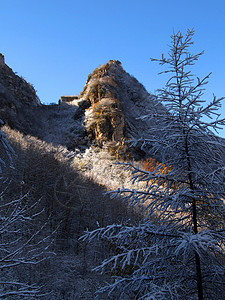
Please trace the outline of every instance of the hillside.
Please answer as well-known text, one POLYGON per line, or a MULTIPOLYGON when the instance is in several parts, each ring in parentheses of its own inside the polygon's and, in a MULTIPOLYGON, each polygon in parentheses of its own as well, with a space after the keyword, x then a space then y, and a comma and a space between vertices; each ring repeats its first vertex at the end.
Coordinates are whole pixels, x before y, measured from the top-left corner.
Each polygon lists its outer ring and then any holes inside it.
MULTIPOLYGON (((205 108, 199 105, 200 87, 206 83, 198 81, 196 88, 192 87, 193 80, 186 74, 188 85, 182 81, 177 90, 177 82, 171 82, 168 90, 162 91, 161 100, 166 96, 171 105, 168 110, 133 77, 126 72, 119 61, 110 61, 90 73, 81 95, 61 96, 58 104, 46 105, 41 104, 32 86, 18 76, 4 63, 4 59, 0 55, 0 118, 6 123, 1 129, 1 152, 0 161, 2 169, 0 185, 1 205, 0 230, 1 234, 0 265, 1 272, 0 297, 36 299, 39 295, 44 299, 95 299, 95 290, 105 285, 99 299, 143 299, 147 295, 159 299, 190 299, 190 289, 193 293, 193 299, 197 299, 197 290, 211 294, 222 300, 224 291, 224 174, 225 148, 224 140, 212 133, 211 128, 214 124, 223 125, 225 121, 220 119, 208 124, 200 120, 201 116, 214 114, 221 99, 215 100, 205 108), (98 264, 102 274, 93 274, 92 269, 98 264), (4 133, 13 149, 7 146, 4 133), (206 285, 200 288, 200 279, 206 285), (213 279, 207 280, 209 272, 213 279), (222 268, 218 274, 216 267, 222 268)), ((172 76, 171 81, 178 79, 172 76)))
MULTIPOLYGON (((92 145, 113 147, 120 149, 120 154, 126 156, 127 146, 126 142, 132 139, 137 139, 141 137, 147 137, 151 128, 154 124, 154 118, 141 119, 140 117, 144 115, 155 115, 165 114, 165 109, 156 100, 154 96, 149 94, 143 86, 133 77, 123 70, 120 62, 116 61, 109 61, 108 63, 98 67, 89 75, 83 90, 79 96, 62 96, 58 105, 41 106, 38 113, 41 122, 38 127, 38 134, 44 141, 66 145, 71 150, 88 147, 92 145)), ((135 158, 139 158, 145 155, 139 148, 135 148, 133 154, 135 158)))
MULTIPOLYGON (((19 270, 15 271, 20 281, 25 280, 30 277, 42 283, 48 281, 45 292, 51 290, 52 296, 45 299, 93 299, 95 289, 105 278, 96 275, 91 272, 91 268, 107 254, 109 250, 107 245, 84 245, 79 240, 85 229, 92 229, 125 219, 138 220, 137 210, 128 209, 126 205, 103 195, 106 191, 125 185, 130 186, 130 171, 124 171, 124 167, 113 164, 119 159, 123 161, 135 158, 139 160, 144 158, 145 154, 139 147, 130 150, 126 142, 131 138, 142 136, 149 124, 137 118, 143 114, 156 109, 154 97, 148 94, 142 85, 134 78, 124 71, 120 63, 111 61, 105 65, 99 67, 89 76, 83 91, 76 97, 61 97, 59 104, 51 105, 45 105, 41 104, 32 86, 16 74, 5 64, 0 67, 0 89, 1 113, 0 117, 6 124, 2 129, 7 135, 8 139, 16 154, 13 158, 13 168, 3 169, 5 178, 10 178, 10 182, 5 192, 6 199, 14 199, 20 197, 21 193, 29 195, 27 201, 32 206, 37 199, 41 199, 40 209, 46 211, 39 218, 38 222, 47 222, 47 228, 41 233, 40 238, 49 231, 56 230, 52 251, 56 254, 48 261, 47 270, 45 264, 41 264, 38 271, 34 267, 28 270, 22 275, 19 270), (98 250, 103 247, 104 251, 98 250)), ((5 190, 4 181, 0 189, 5 190)))

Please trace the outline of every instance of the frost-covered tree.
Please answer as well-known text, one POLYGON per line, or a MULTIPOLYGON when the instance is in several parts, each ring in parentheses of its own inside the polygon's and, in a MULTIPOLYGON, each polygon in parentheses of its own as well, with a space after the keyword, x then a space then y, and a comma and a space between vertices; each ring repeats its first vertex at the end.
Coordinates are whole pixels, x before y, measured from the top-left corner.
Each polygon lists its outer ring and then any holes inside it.
POLYGON ((128 201, 130 205, 140 204, 146 208, 146 218, 142 223, 134 225, 130 223, 109 226, 105 228, 100 228, 83 236, 91 240, 97 237, 106 241, 114 246, 114 255, 105 260, 96 270, 105 272, 110 270, 114 276, 114 280, 99 291, 117 294, 117 299, 224 299, 225 289, 225 211, 224 203, 225 195, 225 141, 214 133, 225 123, 225 119, 220 119, 218 111, 223 98, 218 99, 214 96, 212 102, 208 103, 202 99, 209 75, 202 79, 195 78, 189 70, 203 53, 191 54, 188 49, 192 44, 193 30, 188 30, 184 37, 180 32, 171 36, 171 43, 167 59, 163 54, 161 59, 151 59, 168 68, 162 72, 170 76, 164 89, 159 90, 158 101, 166 106, 167 113, 161 112, 157 117, 149 115, 144 117, 154 118, 156 124, 151 129, 149 139, 134 141, 142 143, 143 147, 149 150, 149 156, 155 157, 159 162, 152 170, 142 170, 132 164, 125 164, 133 171, 133 181, 145 182, 145 188, 139 190, 122 188, 112 192, 112 196, 122 198, 128 201))

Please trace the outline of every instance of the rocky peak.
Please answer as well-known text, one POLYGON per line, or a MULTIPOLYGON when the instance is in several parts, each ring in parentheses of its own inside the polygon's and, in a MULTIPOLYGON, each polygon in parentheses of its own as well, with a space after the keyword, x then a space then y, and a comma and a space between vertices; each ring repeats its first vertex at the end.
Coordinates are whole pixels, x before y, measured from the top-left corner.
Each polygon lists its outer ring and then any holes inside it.
POLYGON ((14 73, 12 69, 5 64, 4 56, 1 53, 0 58, 0 117, 5 123, 9 124, 12 128, 23 129, 28 126, 29 112, 32 108, 37 107, 41 105, 41 103, 32 84, 28 83, 24 78, 19 76, 14 73))
POLYGON ((111 59, 109 62, 98 67, 92 72, 94 73, 88 75, 88 78, 80 97, 91 104, 89 108, 85 110, 85 125, 90 139, 97 141, 100 145, 106 141, 121 143, 128 139, 142 136, 150 125, 150 121, 140 119, 139 117, 158 110, 159 106, 154 96, 150 95, 146 90, 143 85, 136 80, 133 76, 124 71, 120 62, 111 59))
POLYGON ((1 97, 5 93, 11 94, 12 97, 10 99, 11 102, 16 102, 20 103, 24 105, 32 105, 37 106, 41 104, 40 100, 36 94, 36 92, 32 84, 27 82, 24 78, 17 75, 13 72, 13 70, 4 63, 4 57, 2 54, 0 57, 0 66, 1 64, 0 73, 0 87, 1 97), (1 57, 3 57, 3 61, 2 59, 1 57))

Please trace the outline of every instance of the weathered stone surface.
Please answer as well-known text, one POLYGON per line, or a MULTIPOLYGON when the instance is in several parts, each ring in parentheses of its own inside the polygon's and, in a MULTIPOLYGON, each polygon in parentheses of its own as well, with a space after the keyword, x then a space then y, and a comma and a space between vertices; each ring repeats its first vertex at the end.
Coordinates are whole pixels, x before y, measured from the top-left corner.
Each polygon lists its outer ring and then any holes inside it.
POLYGON ((126 72, 124 70, 120 62, 116 61, 109 61, 108 63, 98 67, 89 75, 83 91, 80 95, 83 99, 89 100, 91 104, 90 108, 85 111, 85 125, 90 138, 97 141, 99 144, 112 141, 117 142, 134 138, 139 138, 144 135, 147 135, 154 121, 146 118, 145 120, 140 118, 143 115, 156 113, 164 108, 157 103, 155 97, 149 94, 143 86, 136 79, 126 72))
POLYGON ((106 141, 121 141, 124 137, 124 131, 125 127, 124 114, 121 108, 120 102, 116 99, 107 98, 103 98, 100 102, 96 102, 94 106, 90 107, 88 113, 86 113, 86 126, 89 136, 92 140, 94 139, 100 144, 106 141), (89 112, 89 117, 88 115, 89 112))
POLYGON ((31 124, 32 122, 34 109, 39 106, 41 106, 41 103, 32 84, 28 83, 24 78, 20 77, 13 72, 4 62, 4 56, 0 54, 0 66, 1 64, 0 73, 0 117, 5 123, 9 125, 13 128, 26 130, 32 126, 31 124))

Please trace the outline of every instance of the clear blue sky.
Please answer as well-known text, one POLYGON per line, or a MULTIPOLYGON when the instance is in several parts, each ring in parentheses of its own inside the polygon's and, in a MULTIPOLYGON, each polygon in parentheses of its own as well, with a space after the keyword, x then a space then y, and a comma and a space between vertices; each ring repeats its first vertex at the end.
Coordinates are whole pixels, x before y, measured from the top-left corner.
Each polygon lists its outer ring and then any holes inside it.
MULTIPOLYGON (((206 96, 209 100, 214 92, 217 97, 225 96, 225 0, 191 0, 187 1, 177 0, 112 0, 87 0, 83 1, 67 0, 0 0, 0 50, 5 56, 6 63, 16 72, 34 85, 40 98, 43 103, 57 102, 61 95, 78 94, 82 90, 88 75, 100 64, 106 63, 110 59, 117 59, 121 61, 125 70, 136 77, 145 86, 148 91, 153 93, 165 83, 163 76, 156 75, 160 70, 157 64, 150 61, 149 57, 160 57, 162 53, 167 53, 171 34, 179 30, 185 33, 188 28, 195 28, 193 53, 205 50, 204 54, 196 65, 194 73, 201 77, 212 71, 211 78, 207 88, 206 96)), ((225 117, 225 104, 220 113, 225 117)))

